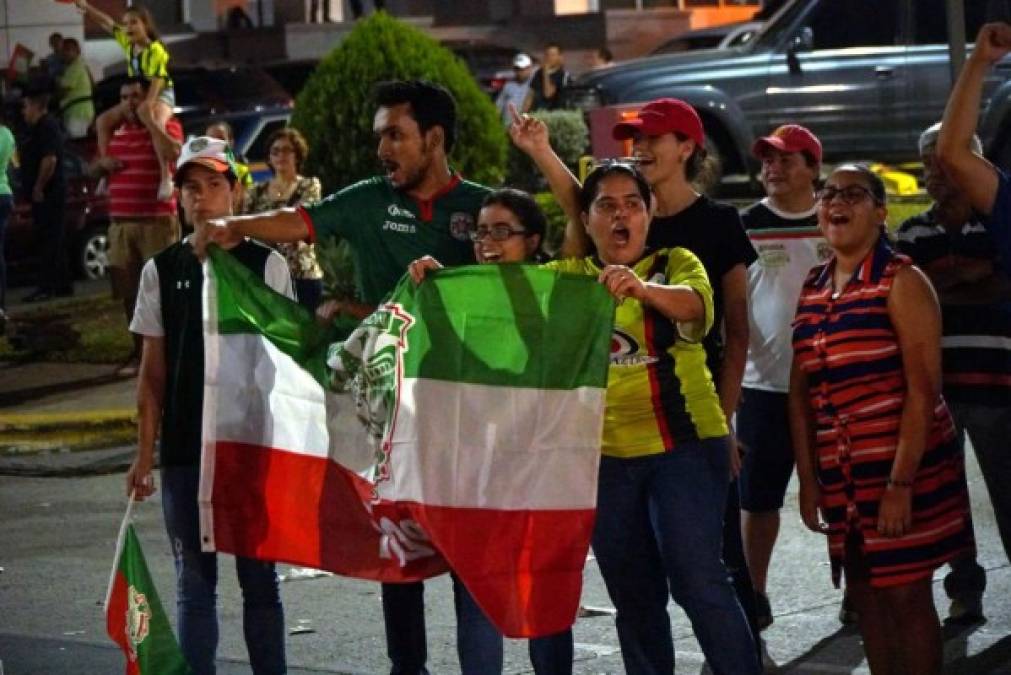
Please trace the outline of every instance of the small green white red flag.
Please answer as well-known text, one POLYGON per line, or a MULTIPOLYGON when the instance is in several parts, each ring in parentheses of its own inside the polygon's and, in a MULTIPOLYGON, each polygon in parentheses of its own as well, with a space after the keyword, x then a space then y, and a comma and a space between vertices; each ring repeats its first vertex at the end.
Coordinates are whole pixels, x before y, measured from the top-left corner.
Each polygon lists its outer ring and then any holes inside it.
POLYGON ((121 647, 127 657, 125 675, 193 675, 182 653, 160 601, 146 564, 139 542, 130 519, 130 507, 128 507, 118 538, 113 568, 105 603, 108 636, 121 647))

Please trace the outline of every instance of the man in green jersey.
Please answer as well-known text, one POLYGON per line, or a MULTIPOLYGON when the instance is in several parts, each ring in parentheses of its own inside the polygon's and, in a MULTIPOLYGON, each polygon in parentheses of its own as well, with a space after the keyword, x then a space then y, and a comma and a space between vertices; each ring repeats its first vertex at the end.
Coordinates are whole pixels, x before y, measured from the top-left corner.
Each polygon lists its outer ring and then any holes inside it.
MULTIPOLYGON (((237 234, 271 242, 313 241, 335 235, 347 240, 351 247, 359 296, 356 302, 341 303, 340 312, 359 318, 366 317, 393 288, 412 261, 429 254, 447 266, 474 263, 473 248, 468 236, 488 188, 464 180, 450 168, 448 157, 456 138, 456 107, 451 94, 441 86, 422 81, 397 81, 378 84, 375 94, 377 107, 373 127, 378 142, 377 155, 385 174, 365 179, 334 193, 317 204, 213 221, 217 228, 207 228, 210 240, 227 240, 237 234)), ((424 624, 423 585, 419 584, 383 584, 383 605, 388 649, 393 675, 426 675, 427 650, 424 624)))

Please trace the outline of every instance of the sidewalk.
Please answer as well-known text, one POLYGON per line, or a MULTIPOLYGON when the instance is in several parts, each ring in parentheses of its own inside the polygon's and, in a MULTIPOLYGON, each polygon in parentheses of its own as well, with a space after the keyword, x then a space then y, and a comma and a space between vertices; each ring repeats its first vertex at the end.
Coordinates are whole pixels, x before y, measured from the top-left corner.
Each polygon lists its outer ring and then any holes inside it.
MULTIPOLYGON (((19 467, 27 457, 111 447, 133 442, 136 434, 136 379, 116 376, 117 365, 103 364, 32 362, 0 362, 0 473, 13 458, 19 458, 19 467)), ((9 313, 13 318, 21 313, 43 308, 59 300, 28 305, 19 301, 29 289, 11 289, 8 294, 10 298, 9 313)), ((76 298, 85 299, 108 295, 108 282, 104 280, 78 282, 75 286, 76 298)))

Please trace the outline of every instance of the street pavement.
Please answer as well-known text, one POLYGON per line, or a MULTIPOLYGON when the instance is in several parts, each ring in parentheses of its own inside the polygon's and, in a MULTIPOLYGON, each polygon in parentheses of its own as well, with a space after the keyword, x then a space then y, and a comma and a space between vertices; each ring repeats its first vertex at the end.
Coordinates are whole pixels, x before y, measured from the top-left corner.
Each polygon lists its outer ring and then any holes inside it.
MULTIPOLYGON (((95 452, 56 454, 17 459, 39 470, 49 466, 54 477, 15 476, 11 457, 0 462, 0 517, 0 657, 3 675, 94 674, 121 673, 124 657, 105 635, 102 603, 109 577, 115 538, 125 504, 122 469, 133 451, 128 447, 95 452)), ((803 529, 795 507, 796 485, 792 485, 783 516, 783 528, 769 580, 775 622, 765 633, 769 655, 783 673, 868 673, 855 629, 840 626, 836 617, 841 594, 831 586, 824 541, 803 529)), ((281 583, 288 631, 287 648, 291 673, 387 673, 378 584, 330 576, 303 577, 281 583)), ((988 586, 984 600, 987 622, 946 633, 946 673, 991 675, 1011 673, 1011 572, 998 538, 978 468, 971 456, 968 463, 981 564, 988 570, 988 586)), ((449 581, 444 577, 426 583, 429 663, 431 673, 458 673, 454 621, 449 581)), ((576 674, 623 673, 612 616, 605 611, 575 623, 576 674)), ((223 555, 220 566, 220 674, 249 672, 241 628, 241 603, 232 562, 223 555)), ((175 598, 173 568, 157 496, 134 509, 137 529, 164 604, 172 616, 175 598)), ((678 674, 700 674, 704 661, 684 614, 673 603, 670 610, 676 644, 678 674)), ((610 605, 594 560, 587 563, 582 605, 607 610, 610 605)), ((506 673, 531 673, 524 641, 506 641, 506 673)), ((948 605, 940 583, 943 570, 935 577, 935 595, 942 617, 948 605)), ((292 576, 292 567, 281 565, 280 573, 292 576)))

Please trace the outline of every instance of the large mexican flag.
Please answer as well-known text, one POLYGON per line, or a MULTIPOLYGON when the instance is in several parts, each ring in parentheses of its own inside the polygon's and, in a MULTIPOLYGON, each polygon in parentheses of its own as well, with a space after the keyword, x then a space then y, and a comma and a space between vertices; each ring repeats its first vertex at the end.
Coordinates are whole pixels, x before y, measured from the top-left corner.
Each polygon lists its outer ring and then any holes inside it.
POLYGON ((546 635, 569 628, 575 617, 593 521, 613 306, 611 298, 595 280, 526 266, 480 266, 438 271, 417 288, 405 278, 386 302, 342 341, 336 342, 301 307, 273 292, 227 254, 214 249, 207 264, 205 287, 206 369, 201 499, 202 533, 205 549, 307 565, 362 578, 396 582, 422 579, 453 569, 501 632, 514 638, 546 635))

